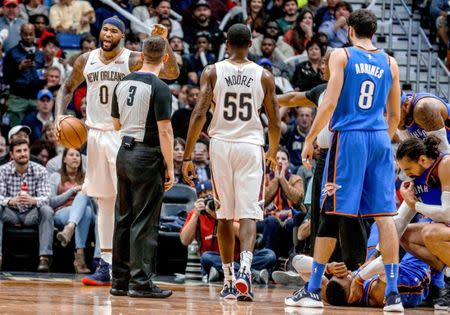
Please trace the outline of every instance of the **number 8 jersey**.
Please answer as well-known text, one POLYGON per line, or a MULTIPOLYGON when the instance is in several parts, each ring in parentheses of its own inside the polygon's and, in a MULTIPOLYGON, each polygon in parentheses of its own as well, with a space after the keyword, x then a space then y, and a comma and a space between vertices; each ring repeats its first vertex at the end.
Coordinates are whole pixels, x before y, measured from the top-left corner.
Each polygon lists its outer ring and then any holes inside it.
POLYGON ((383 113, 392 84, 392 74, 390 69, 389 58, 383 51, 368 51, 353 47, 345 48, 348 59, 344 73, 344 80, 338 103, 333 115, 331 122, 331 129, 340 131, 353 130, 383 130, 387 129, 387 124, 383 116, 383 113))
POLYGON ((83 72, 87 85, 87 93, 86 98, 87 104, 86 113, 87 117, 86 121, 86 125, 91 128, 102 130, 114 130, 111 114, 111 105, 113 93, 116 85, 124 76, 130 73, 129 68, 129 59, 131 51, 124 48, 118 56, 107 64, 104 64, 99 57, 100 49, 96 49, 90 52, 83 72))
POLYGON ((217 77, 213 92, 213 117, 209 129, 209 133, 210 137, 220 140, 234 142, 242 142, 260 145, 264 145, 263 127, 259 115, 264 97, 264 92, 261 81, 263 69, 262 67, 252 62, 236 65, 226 60, 215 64, 217 77))

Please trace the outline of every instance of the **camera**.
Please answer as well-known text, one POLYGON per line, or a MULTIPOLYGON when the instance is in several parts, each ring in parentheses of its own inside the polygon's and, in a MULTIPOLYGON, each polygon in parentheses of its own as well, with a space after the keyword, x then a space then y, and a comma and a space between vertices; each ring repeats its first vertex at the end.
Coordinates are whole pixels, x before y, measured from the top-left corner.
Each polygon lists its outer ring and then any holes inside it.
MULTIPOLYGON (((214 197, 211 195, 207 195, 204 199, 205 207, 207 208, 211 211, 215 212, 216 210, 215 206, 214 197)), ((206 210, 202 210, 201 213, 202 214, 206 214, 206 210)))

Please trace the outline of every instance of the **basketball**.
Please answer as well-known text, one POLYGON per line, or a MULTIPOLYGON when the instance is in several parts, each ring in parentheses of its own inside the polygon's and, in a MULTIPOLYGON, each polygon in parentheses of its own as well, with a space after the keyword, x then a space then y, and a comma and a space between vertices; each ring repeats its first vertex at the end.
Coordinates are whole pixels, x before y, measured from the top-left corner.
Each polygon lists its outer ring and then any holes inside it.
POLYGON ((79 148, 86 142, 87 138, 87 129, 84 123, 79 119, 75 117, 71 116, 67 116, 61 120, 59 124, 59 128, 58 139, 61 144, 67 148, 79 148))

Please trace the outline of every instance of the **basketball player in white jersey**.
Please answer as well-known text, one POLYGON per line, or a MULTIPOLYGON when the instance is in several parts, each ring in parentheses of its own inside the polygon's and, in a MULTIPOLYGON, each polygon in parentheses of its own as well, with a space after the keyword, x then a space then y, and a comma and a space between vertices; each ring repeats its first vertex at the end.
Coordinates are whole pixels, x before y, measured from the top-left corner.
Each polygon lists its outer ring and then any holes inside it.
POLYGON ((251 32, 244 24, 234 24, 227 33, 227 47, 231 58, 205 68, 200 80, 200 91, 198 103, 193 112, 191 118, 184 156, 183 179, 192 184, 193 165, 190 158, 197 139, 206 120, 206 113, 212 103, 213 116, 209 129, 211 167, 214 193, 220 204, 217 211, 218 227, 218 240, 225 278, 220 297, 253 301, 250 267, 252 262, 256 231, 256 220, 263 220, 264 180, 264 133, 259 114, 263 103, 269 120, 269 148, 266 160, 269 167, 274 170, 277 163, 275 159, 280 137, 280 120, 275 92, 274 78, 271 73, 247 59, 248 51, 251 44, 251 32), (239 235, 241 252, 240 269, 235 278, 233 262, 234 244, 233 222, 237 218, 240 222, 239 235))
MULTIPOLYGON (((112 259, 112 244, 114 224, 114 211, 117 181, 115 164, 117 153, 121 143, 119 133, 114 130, 111 115, 111 102, 114 89, 117 83, 126 75, 133 71, 139 70, 142 66, 142 54, 120 47, 120 41, 124 38, 125 26, 121 20, 115 17, 104 20, 100 34, 100 48, 81 55, 75 61, 72 73, 59 90, 56 101, 57 128, 76 88, 85 80, 87 84, 87 115, 86 124, 89 130, 88 135, 88 154, 86 176, 82 191, 88 195, 97 198, 99 208, 98 215, 98 229, 101 252, 101 258, 99 267, 93 275, 83 278, 82 282, 87 285, 111 285, 110 270, 112 259)), ((169 59, 158 77, 164 79, 176 79, 179 74, 179 69, 172 51, 166 39, 166 47, 169 59)), ((157 24, 151 34, 167 38, 167 28, 157 24)))

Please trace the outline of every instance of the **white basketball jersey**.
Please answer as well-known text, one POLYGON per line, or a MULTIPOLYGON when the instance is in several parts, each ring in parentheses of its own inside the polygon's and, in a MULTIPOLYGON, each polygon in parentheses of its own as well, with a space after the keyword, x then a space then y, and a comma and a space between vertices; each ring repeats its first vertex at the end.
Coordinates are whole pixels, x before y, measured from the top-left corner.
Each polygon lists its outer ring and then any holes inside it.
POLYGON ((212 120, 209 129, 209 134, 211 138, 233 142, 244 142, 259 145, 264 145, 263 127, 260 119, 259 114, 264 98, 264 92, 261 81, 263 68, 253 62, 242 65, 235 65, 226 60, 215 64, 217 78, 213 92, 213 100, 215 104, 212 120))
POLYGON ((111 114, 111 103, 114 90, 118 82, 126 75, 130 73, 129 68, 129 58, 131 51, 127 49, 123 49, 121 53, 113 60, 109 64, 104 64, 99 57, 100 49, 96 49, 89 53, 89 56, 83 72, 87 85, 87 93, 86 98, 87 104, 86 113, 87 117, 86 121, 86 125, 91 128, 103 130, 114 130, 111 114))

